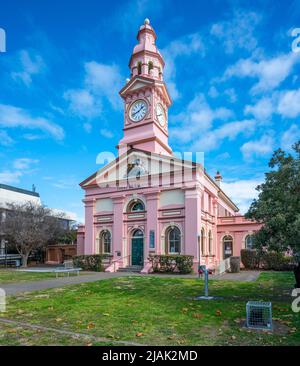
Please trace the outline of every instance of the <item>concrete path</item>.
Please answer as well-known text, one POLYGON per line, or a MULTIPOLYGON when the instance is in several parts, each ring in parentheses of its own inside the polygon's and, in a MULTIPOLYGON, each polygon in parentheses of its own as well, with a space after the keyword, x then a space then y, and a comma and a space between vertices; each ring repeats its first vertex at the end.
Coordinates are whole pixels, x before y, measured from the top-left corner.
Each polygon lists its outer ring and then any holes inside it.
MULTIPOLYGON (((28 292, 62 287, 70 285, 85 283, 119 277, 133 276, 147 276, 165 278, 198 278, 198 275, 168 275, 158 274, 142 275, 130 272, 125 272, 111 273, 103 272, 95 273, 88 275, 90 274, 85 275, 66 277, 62 277, 51 279, 28 282, 7 284, 0 285, 1 288, 4 289, 7 295, 15 295, 19 293, 28 292)), ((248 282, 256 280, 260 273, 259 271, 243 271, 239 273, 226 273, 214 276, 210 276, 210 279, 217 280, 224 280, 243 281, 248 282)))
POLYGON ((213 279, 220 280, 233 280, 247 282, 255 281, 258 277, 261 272, 259 271, 242 271, 239 273, 226 273, 219 275, 213 276, 213 279))
POLYGON ((82 275, 78 276, 62 277, 44 280, 38 280, 30 282, 15 283, 9 284, 0 284, 0 287, 6 291, 6 295, 15 295, 19 293, 26 292, 36 291, 41 290, 52 288, 56 288, 63 287, 67 285, 71 285, 92 282, 94 282, 111 278, 133 275, 132 273, 110 273, 100 272, 98 273, 94 273, 90 275, 82 275))

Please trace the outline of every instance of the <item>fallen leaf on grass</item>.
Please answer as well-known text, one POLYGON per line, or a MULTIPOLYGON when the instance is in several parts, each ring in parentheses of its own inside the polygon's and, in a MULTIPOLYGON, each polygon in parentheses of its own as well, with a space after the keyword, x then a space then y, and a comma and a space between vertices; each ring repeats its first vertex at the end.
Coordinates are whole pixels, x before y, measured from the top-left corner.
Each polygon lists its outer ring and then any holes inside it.
POLYGON ((17 329, 13 329, 15 328, 11 329, 9 329, 8 328, 7 333, 17 333, 17 329))
POLYGON ((136 337, 140 337, 144 335, 143 333, 139 332, 137 332, 136 335, 136 337))
POLYGON ((194 318, 201 319, 205 316, 204 315, 200 313, 194 313, 193 316, 194 318))
POLYGON ((56 318, 55 320, 56 322, 60 322, 64 320, 61 318, 56 318))
POLYGON ((182 310, 180 310, 184 313, 187 313, 188 309, 189 308, 182 308, 182 310))
POLYGON ((38 298, 49 298, 49 295, 45 294, 39 294, 41 295, 36 295, 33 297, 38 298))
POLYGON ((87 329, 90 329, 95 328, 95 324, 91 322, 89 324, 88 322, 87 329))
POLYGON ((219 316, 223 315, 222 314, 221 310, 217 309, 216 311, 216 315, 219 316))

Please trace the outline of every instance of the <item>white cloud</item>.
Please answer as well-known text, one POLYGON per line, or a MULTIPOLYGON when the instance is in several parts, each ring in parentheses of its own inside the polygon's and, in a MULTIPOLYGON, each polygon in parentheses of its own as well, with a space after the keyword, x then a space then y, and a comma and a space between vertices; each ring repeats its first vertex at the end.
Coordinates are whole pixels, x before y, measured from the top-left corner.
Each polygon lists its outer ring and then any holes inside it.
POLYGON ((255 28, 259 23, 261 19, 260 15, 254 12, 245 12, 240 10, 236 10, 230 20, 217 23, 213 24, 210 31, 211 34, 223 42, 223 45, 226 53, 230 54, 234 53, 238 49, 245 49, 251 51, 255 49, 257 45, 257 40, 254 34, 255 28))
POLYGON ((19 170, 28 169, 33 165, 37 164, 40 161, 36 159, 26 158, 19 158, 14 161, 14 168, 19 170))
POLYGON ((241 121, 235 121, 227 123, 218 128, 209 131, 205 133, 192 145, 191 149, 194 151, 208 151, 213 150, 222 144, 225 139, 234 140, 237 136, 241 134, 246 135, 252 134, 255 130, 256 122, 255 120, 243 120, 241 121))
POLYGON ((282 55, 269 59, 255 60, 251 58, 247 59, 241 59, 235 64, 227 68, 224 74, 223 81, 234 76, 242 78, 247 77, 258 79, 258 82, 251 88, 250 92, 253 94, 269 91, 279 86, 291 73, 296 62, 299 62, 299 55, 291 52, 291 53, 282 55))
POLYGON ((221 183, 221 187, 228 196, 236 203, 239 208, 241 213, 244 214, 248 209, 252 201, 257 197, 258 193, 255 189, 257 186, 263 182, 263 179, 260 180, 256 179, 248 180, 236 180, 233 182, 228 182, 224 181, 221 183))
POLYGON ((181 96, 176 85, 176 62, 179 57, 188 57, 192 55, 198 54, 200 57, 204 57, 205 53, 205 49, 204 44, 201 37, 199 33, 194 33, 182 37, 171 42, 168 46, 161 50, 161 52, 165 60, 164 77, 171 95, 172 99, 176 100, 181 96))
POLYGON ((53 122, 45 118, 41 117, 34 117, 29 114, 26 110, 10 105, 0 104, 0 126, 7 128, 15 128, 20 127, 26 129, 36 129, 41 130, 46 133, 50 135, 57 140, 62 140, 64 137, 64 130, 60 126, 53 122))
POLYGON ((78 183, 78 179, 73 176, 66 176, 65 178, 59 179, 58 179, 54 182, 52 184, 54 187, 62 189, 69 189, 73 190, 76 189, 78 190, 79 188, 78 183))
POLYGON ((83 89, 70 89, 64 93, 64 98, 69 102, 69 106, 70 110, 80 117, 91 118, 96 116, 100 114, 102 109, 101 101, 91 94, 90 91, 83 89))
POLYGON ((244 112, 246 115, 249 114, 253 115, 258 121, 262 121, 266 122, 271 119, 273 114, 277 114, 285 118, 294 118, 300 116, 300 89, 296 90, 284 90, 279 92, 275 92, 269 97, 263 97, 259 100, 253 105, 246 105, 244 112))
POLYGON ((202 135, 205 131, 209 130, 214 120, 226 120, 231 117, 232 117, 233 113, 229 109, 223 108, 212 109, 207 102, 203 94, 197 94, 194 98, 188 105, 185 111, 177 115, 172 118, 172 122, 176 122, 179 124, 177 126, 172 128, 171 136, 177 140, 182 143, 186 143, 196 139, 199 135, 203 136, 202 135))
POLYGON ((242 145, 240 149, 242 153, 245 160, 251 160, 255 157, 264 156, 269 156, 270 153, 272 153, 274 145, 274 140, 272 136, 265 134, 260 139, 256 140, 252 140, 242 145))
POLYGON ((64 93, 64 97, 68 102, 70 111, 77 116, 89 120, 83 124, 84 130, 89 133, 92 128, 92 124, 90 121, 94 118, 101 115, 104 106, 108 102, 112 108, 117 109, 121 108, 122 104, 118 94, 118 92, 121 88, 123 79, 117 66, 98 63, 94 61, 84 63, 84 77, 82 87, 77 89, 69 89, 64 93))
POLYGON ((256 104, 252 105, 246 105, 244 112, 245 114, 249 114, 253 115, 256 119, 260 121, 264 121, 269 120, 272 115, 274 111, 273 103, 271 99, 272 98, 263 97, 265 98, 260 99, 256 104))
POLYGON ((292 150, 292 145, 298 141, 299 139, 300 141, 300 129, 296 124, 292 124, 289 129, 284 132, 281 138, 281 146, 283 150, 290 151, 292 150))
POLYGON ((22 175, 22 173, 18 171, 10 171, 6 170, 2 172, 0 172, 0 182, 4 184, 10 184, 19 183, 20 179, 20 178, 22 175))
POLYGON ((282 92, 280 94, 278 105, 278 113, 286 117, 292 118, 297 117, 300 113, 300 89, 296 90, 290 90, 282 92))
POLYGON ((12 145, 14 142, 14 140, 8 135, 6 131, 2 130, 0 130, 0 145, 7 146, 12 145))
POLYGON ((235 103, 237 100, 237 96, 234 88, 230 88, 225 90, 224 91, 224 95, 227 96, 230 103, 235 103))
POLYGON ((211 98, 217 98, 219 95, 219 93, 215 86, 211 86, 209 89, 208 94, 211 98))
POLYGON ((119 97, 118 92, 121 88, 124 81, 120 73, 118 66, 114 65, 108 65, 99 63, 92 61, 85 63, 85 87, 96 96, 101 96, 106 98, 115 109, 119 108, 121 103, 119 97))
POLYGON ((32 76, 39 74, 44 71, 45 71, 46 67, 43 58, 39 55, 33 52, 29 52, 28 50, 20 50, 18 57, 18 62, 19 64, 16 71, 11 72, 11 75, 14 80, 23 82, 26 86, 30 86, 32 82, 32 76))
POLYGON ((113 138, 114 136, 113 132, 107 129, 102 129, 101 128, 100 133, 103 137, 109 138, 113 138))

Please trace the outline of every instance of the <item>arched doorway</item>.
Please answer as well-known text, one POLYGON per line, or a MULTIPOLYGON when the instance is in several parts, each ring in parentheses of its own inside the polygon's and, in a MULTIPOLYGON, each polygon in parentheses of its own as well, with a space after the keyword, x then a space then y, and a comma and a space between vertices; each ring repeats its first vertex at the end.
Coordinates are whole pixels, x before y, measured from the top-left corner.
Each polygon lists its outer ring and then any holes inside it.
POLYGON ((224 259, 225 259, 232 256, 233 254, 233 240, 231 236, 228 235, 223 238, 223 251, 224 259))
POLYGON ((138 229, 133 232, 131 242, 131 264, 134 265, 138 265, 142 266, 144 261, 144 235, 142 231, 143 230, 138 229))

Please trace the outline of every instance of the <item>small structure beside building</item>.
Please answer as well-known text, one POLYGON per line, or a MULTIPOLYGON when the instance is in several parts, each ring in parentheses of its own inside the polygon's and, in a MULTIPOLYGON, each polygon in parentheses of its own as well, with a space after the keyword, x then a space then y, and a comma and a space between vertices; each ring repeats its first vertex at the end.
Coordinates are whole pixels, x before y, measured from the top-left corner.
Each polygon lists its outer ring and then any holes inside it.
MULTIPOLYGON (((34 185, 32 191, 4 184, 0 184, 0 220, 4 221, 9 208, 8 203, 23 204, 30 202, 34 204, 40 205, 42 204, 40 194, 36 191, 34 185)), ((65 259, 69 259, 76 254, 77 250, 76 242, 75 244, 62 244, 52 245, 46 248, 42 255, 36 255, 33 252, 33 257, 38 257, 39 262, 41 260, 47 263, 62 263, 65 259)), ((64 229, 71 229, 76 219, 70 214, 57 209, 52 209, 53 215, 58 217, 64 229), (64 213, 64 218, 60 217, 62 213, 64 213)), ((0 232, 0 258, 12 254, 9 249, 9 244, 2 234, 0 232)))

